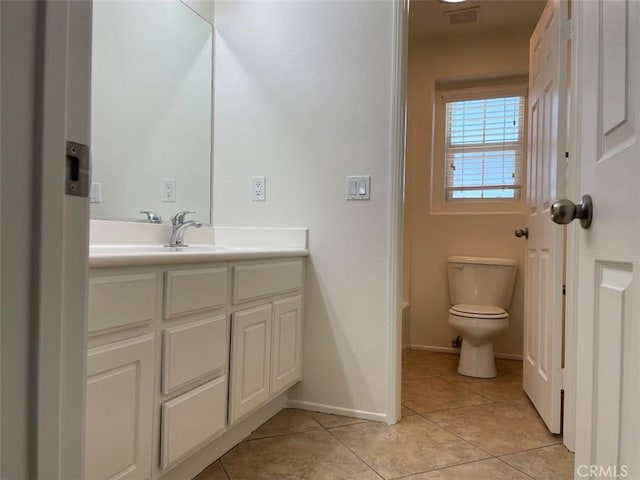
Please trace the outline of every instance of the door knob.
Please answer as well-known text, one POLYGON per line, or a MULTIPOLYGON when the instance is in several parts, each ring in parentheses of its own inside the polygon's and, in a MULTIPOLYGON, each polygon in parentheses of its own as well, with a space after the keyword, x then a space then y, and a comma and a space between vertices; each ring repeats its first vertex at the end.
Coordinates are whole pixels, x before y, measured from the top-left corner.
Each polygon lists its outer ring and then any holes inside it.
POLYGON ((528 227, 523 230, 524 229, 519 228, 515 230, 515 236, 519 238, 524 237, 528 239, 529 234, 528 229, 528 227))
POLYGON ((580 203, 576 205, 569 200, 565 199, 558 200, 551 205, 550 213, 552 221, 558 224, 567 224, 575 219, 579 219, 581 227, 585 229, 589 228, 591 224, 593 212, 593 203, 590 195, 583 195, 580 203))

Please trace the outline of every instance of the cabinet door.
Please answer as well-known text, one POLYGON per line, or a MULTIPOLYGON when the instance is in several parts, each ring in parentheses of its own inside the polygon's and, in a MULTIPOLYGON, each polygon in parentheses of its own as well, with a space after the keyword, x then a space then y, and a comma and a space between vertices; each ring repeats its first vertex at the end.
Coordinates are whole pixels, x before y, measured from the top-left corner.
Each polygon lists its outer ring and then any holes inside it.
POLYGON ((257 308, 236 312, 232 316, 232 330, 229 421, 230 425, 269 399, 269 387, 271 344, 272 307, 268 304, 257 308))
POLYGON ((155 342, 154 335, 150 334, 94 348, 88 350, 85 431, 85 464, 86 478, 91 480, 114 479, 149 479, 151 474, 153 391, 154 380, 153 374, 155 342))
POLYGON ((291 386, 301 379, 302 365, 301 347, 302 343, 302 306, 301 295, 291 298, 273 302, 273 319, 272 342, 271 369, 270 392, 273 395, 291 386))

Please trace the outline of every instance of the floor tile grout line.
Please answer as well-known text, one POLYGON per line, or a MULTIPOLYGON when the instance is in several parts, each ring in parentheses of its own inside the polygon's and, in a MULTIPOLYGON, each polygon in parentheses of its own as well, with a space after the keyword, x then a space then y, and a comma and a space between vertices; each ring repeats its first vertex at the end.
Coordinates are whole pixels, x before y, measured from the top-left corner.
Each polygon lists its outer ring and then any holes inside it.
POLYGON ((449 411, 454 411, 467 408, 481 407, 485 407, 491 405, 523 400, 525 399, 514 399, 510 400, 500 400, 498 401, 492 400, 486 403, 471 405, 461 406, 429 411, 430 412, 414 412, 417 414, 422 416, 426 415, 437 414, 449 411))
MULTIPOLYGON (((362 458, 359 455, 343 442, 327 428, 324 429, 340 444, 349 451, 365 465, 375 473, 382 480, 386 480, 386 478, 372 466, 362 458)), ((335 428, 340 428, 338 427, 332 427, 335 428)))
POLYGON ((227 480, 231 480, 231 477, 228 472, 222 461, 222 455, 218 460, 222 468, 227 480))
POLYGON ((401 477, 394 477, 385 480, 401 480, 409 478, 415 475, 422 475, 420 474, 435 472, 449 468, 459 467, 465 465, 487 461, 492 460, 497 458, 494 457, 486 457, 488 458, 483 458, 457 463, 452 464, 427 470, 400 476, 401 477))
POLYGON ((496 456, 495 459, 508 466, 522 473, 528 477, 534 479, 532 480, 536 480, 536 478, 532 475, 518 467, 510 464, 503 460, 499 457, 496 456))
POLYGON ((494 456, 492 453, 478 446, 474 443, 464 438, 460 435, 455 432, 450 430, 444 426, 437 423, 420 415, 423 419, 441 428, 451 434, 455 436, 464 442, 485 453, 493 458, 494 456))
POLYGON ((249 442, 253 442, 259 440, 289 435, 293 434, 311 432, 320 430, 324 428, 321 424, 319 427, 315 427, 302 430, 293 431, 281 433, 270 434, 256 438, 246 438, 241 441, 241 443, 249 442))
POLYGON ((559 445, 561 445, 565 448, 561 441, 558 443, 553 443, 542 445, 535 447, 531 448, 503 454, 496 455, 496 458, 500 458, 519 454, 528 453, 534 451, 552 447, 559 445))

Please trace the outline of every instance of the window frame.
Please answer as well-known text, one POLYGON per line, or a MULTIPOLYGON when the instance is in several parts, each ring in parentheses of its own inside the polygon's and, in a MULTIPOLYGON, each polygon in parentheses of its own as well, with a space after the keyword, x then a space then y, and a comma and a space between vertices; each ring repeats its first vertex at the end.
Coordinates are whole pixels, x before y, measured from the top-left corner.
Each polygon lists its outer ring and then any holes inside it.
POLYGON ((527 83, 522 81, 514 81, 506 84, 460 88, 459 86, 437 85, 434 94, 433 145, 432 152, 431 213, 458 213, 471 214, 500 213, 523 213, 526 208, 525 200, 527 137, 527 110, 528 106, 527 83), (446 104, 450 102, 479 99, 507 97, 520 96, 524 97, 523 108, 522 143, 522 153, 519 178, 520 192, 518 198, 476 198, 454 199, 448 198, 447 179, 446 136, 447 114, 446 104))

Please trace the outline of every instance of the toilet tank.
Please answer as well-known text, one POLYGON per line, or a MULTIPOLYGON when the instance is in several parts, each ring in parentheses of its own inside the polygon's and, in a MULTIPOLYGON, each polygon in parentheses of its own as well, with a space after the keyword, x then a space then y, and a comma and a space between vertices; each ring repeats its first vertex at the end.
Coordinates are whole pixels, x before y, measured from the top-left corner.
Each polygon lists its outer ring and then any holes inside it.
POLYGON ((511 259, 482 257, 453 256, 448 258, 448 276, 450 300, 453 305, 462 304, 473 304, 498 306, 506 310, 509 306, 511 301, 517 268, 517 262, 511 259))

